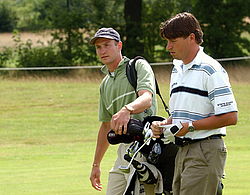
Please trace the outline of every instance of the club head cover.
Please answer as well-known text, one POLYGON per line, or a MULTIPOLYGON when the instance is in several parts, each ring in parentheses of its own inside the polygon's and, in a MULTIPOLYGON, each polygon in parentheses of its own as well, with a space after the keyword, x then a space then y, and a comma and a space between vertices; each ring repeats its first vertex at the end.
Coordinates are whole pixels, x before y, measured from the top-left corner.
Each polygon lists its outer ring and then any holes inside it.
POLYGON ((138 141, 144 138, 142 133, 143 129, 143 124, 140 120, 134 119, 130 119, 127 126, 127 133, 121 135, 117 134, 112 130, 111 129, 107 135, 108 142, 113 145, 121 143, 130 143, 134 141, 138 141))
POLYGON ((144 125, 143 125, 142 121, 141 121, 137 119, 130 119, 127 126, 127 134, 131 135, 142 136, 143 129, 144 125))
POLYGON ((113 145, 115 145, 121 143, 129 143, 133 142, 133 136, 125 134, 120 135, 118 134, 114 134, 116 133, 112 130, 111 129, 107 135, 108 142, 113 145))

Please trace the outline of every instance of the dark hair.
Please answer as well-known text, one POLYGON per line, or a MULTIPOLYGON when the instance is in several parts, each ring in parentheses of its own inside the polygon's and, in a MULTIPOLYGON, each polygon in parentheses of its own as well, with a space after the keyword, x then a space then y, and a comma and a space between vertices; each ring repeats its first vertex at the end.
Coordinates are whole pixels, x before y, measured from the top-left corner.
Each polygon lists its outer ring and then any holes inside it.
POLYGON ((160 36, 164 39, 173 39, 181 37, 186 38, 192 33, 196 34, 195 35, 195 39, 197 44, 202 44, 203 40, 203 33, 201 29, 200 25, 197 19, 190 13, 184 12, 185 13, 180 13, 166 21, 160 24, 160 36))

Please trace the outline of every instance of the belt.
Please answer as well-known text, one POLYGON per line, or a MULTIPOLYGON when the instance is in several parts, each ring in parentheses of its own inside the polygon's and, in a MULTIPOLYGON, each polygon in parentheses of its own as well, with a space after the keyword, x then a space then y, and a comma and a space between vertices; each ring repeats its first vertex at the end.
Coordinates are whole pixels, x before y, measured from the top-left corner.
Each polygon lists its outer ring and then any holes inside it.
POLYGON ((217 135, 212 135, 208 137, 199 139, 184 138, 180 138, 176 137, 175 139, 175 143, 176 145, 181 147, 186 146, 186 145, 195 143, 201 141, 213 139, 221 139, 223 135, 219 134, 215 134, 217 135))

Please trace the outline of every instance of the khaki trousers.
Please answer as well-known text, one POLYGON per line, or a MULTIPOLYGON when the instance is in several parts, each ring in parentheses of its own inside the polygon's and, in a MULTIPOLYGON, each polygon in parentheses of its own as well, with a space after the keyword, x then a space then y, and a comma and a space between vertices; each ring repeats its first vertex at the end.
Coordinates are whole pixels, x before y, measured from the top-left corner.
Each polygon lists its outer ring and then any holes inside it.
POLYGON ((226 146, 225 145, 223 139, 208 139, 184 146, 185 147, 180 147, 176 157, 175 163, 175 170, 173 184, 173 195, 216 195, 219 182, 223 176, 225 163, 227 154, 226 146))
MULTIPOLYGON (((120 144, 117 153, 118 156, 114 165, 112 169, 110 170, 109 175, 108 182, 107 191, 106 195, 123 195, 123 194, 125 191, 127 185, 127 181, 129 176, 129 173, 127 174, 120 171, 119 166, 121 165, 125 165, 125 166, 129 164, 125 159, 124 161, 124 155, 126 151, 126 150, 129 146, 129 144, 120 144)), ((147 195, 154 195, 154 185, 151 185, 145 184, 144 187, 146 194, 147 195)), ((141 155, 138 153, 136 160, 137 160, 141 162, 145 161, 145 158, 141 155)))

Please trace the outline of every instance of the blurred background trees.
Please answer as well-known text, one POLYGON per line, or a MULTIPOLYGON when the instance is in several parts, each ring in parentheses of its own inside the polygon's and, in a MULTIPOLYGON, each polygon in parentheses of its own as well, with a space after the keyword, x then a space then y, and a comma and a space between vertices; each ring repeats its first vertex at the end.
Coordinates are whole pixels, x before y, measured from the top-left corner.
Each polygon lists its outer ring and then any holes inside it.
MULTIPOLYGON (((149 62, 171 61, 165 50, 166 41, 162 40, 159 35, 159 24, 177 13, 185 11, 193 13, 200 22, 204 33, 204 41, 203 45, 206 52, 216 58, 233 57, 250 54, 250 17, 249 2, 242 0, 194 0, 190 1, 182 0, 118 0, 114 1, 110 0, 58 0, 54 1, 48 0, 0 0, 0 32, 15 32, 15 36, 18 32, 29 31, 34 32, 45 31, 49 31, 53 37, 48 45, 41 43, 39 48, 35 47, 29 42, 23 43, 17 40, 15 49, 16 55, 16 66, 37 66, 36 57, 39 58, 41 64, 42 59, 47 57, 47 66, 83 65, 92 65, 98 63, 95 53, 95 49, 88 42, 98 28, 103 27, 112 27, 118 30, 121 35, 124 45, 123 54, 131 58, 141 55, 147 58, 149 62)), ((0 66, 4 65, 4 59, 8 59, 8 55, 13 57, 13 53, 9 52, 9 48, 2 48, 0 51, 0 66)))

